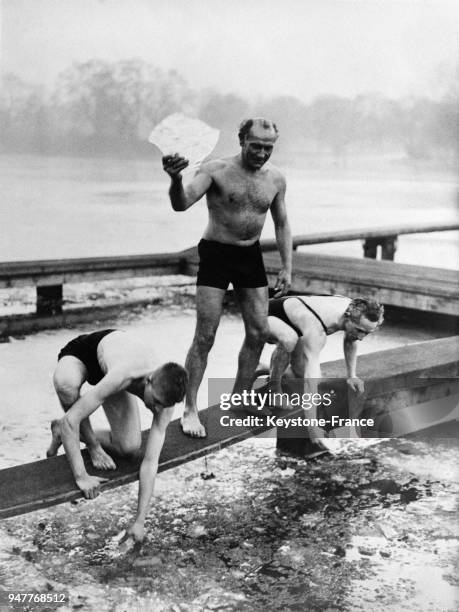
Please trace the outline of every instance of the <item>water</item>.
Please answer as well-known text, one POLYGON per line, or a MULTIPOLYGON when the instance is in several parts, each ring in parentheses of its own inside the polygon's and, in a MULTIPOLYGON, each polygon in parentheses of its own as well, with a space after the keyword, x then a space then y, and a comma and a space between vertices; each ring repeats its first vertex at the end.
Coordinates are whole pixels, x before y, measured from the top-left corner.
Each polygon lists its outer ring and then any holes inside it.
MULTIPOLYGON (((168 178, 161 169, 158 158, 135 160, 17 156, 0 156, 0 185, 3 197, 0 206, 0 261, 163 252, 178 250, 197 244, 207 220, 206 202, 202 201, 184 213, 176 213, 171 210, 167 195, 168 178)), ((279 165, 286 174, 288 183, 287 200, 290 222, 294 234, 343 229, 420 222, 457 222, 457 179, 452 173, 424 172, 404 166, 386 164, 377 170, 323 169, 311 166, 310 161, 295 159, 295 166, 279 165)), ((396 261, 454 268, 459 267, 457 231, 400 237, 396 261)), ((362 245, 358 242, 312 246, 306 250, 361 257, 362 245)), ((263 238, 274 237, 273 222, 268 218, 263 238)))

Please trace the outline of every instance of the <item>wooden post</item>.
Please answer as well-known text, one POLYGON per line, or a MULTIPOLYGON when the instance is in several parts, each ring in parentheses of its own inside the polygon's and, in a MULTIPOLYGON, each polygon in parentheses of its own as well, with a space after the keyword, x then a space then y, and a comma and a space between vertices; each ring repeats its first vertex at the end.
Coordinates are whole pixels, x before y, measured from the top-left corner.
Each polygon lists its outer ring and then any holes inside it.
POLYGON ((391 236, 381 240, 381 246, 382 248, 381 259, 386 260, 391 260, 393 261, 397 246, 397 236, 391 236))
POLYGON ((363 257, 376 259, 377 255, 377 248, 379 243, 378 239, 370 238, 372 239, 366 239, 363 244, 364 255, 365 256, 363 257))
POLYGON ((62 284, 58 285, 53 285, 37 286, 36 291, 37 298, 36 301, 36 314, 42 316, 62 314, 63 290, 62 284))

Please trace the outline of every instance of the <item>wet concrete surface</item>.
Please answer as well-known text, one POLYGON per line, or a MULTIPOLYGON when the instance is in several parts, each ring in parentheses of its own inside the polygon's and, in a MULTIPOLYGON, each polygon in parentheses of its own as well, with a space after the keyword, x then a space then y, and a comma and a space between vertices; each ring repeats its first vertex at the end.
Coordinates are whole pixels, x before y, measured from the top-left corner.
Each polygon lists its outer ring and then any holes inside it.
MULTIPOLYGON (((324 456, 308 461, 277 454, 273 438, 251 440, 160 475, 147 524, 146 540, 141 549, 121 554, 118 547, 120 531, 130 523, 136 506, 137 483, 102 494, 96 500, 67 504, 0 522, 0 585, 11 592, 67 593, 69 600, 60 610, 201 612, 205 610, 278 611, 451 611, 459 609, 458 550, 459 447, 456 424, 442 429, 360 448, 358 443, 336 457, 324 456)), ((41 457, 48 441, 48 420, 58 415, 50 381, 57 348, 84 329, 46 332, 0 345, 0 378, 4 391, 1 426, 0 467, 41 457)), ((94 328, 118 324, 152 340, 158 353, 180 361, 193 333, 193 302, 173 298, 149 309, 121 314, 119 320, 94 323, 94 328)), ((225 316, 210 368, 210 375, 233 377, 237 350, 242 340, 240 320, 231 308, 225 316)), ((434 331, 387 327, 361 345, 364 352, 433 337, 434 331)), ((331 337, 324 360, 340 357, 340 338, 331 337)), ((35 603, 30 610, 55 609, 35 603)))

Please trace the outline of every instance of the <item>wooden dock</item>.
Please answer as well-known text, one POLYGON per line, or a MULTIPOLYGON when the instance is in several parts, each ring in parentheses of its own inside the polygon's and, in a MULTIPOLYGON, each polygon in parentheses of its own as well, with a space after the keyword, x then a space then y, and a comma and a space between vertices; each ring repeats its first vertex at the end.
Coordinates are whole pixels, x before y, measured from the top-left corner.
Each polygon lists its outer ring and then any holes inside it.
MULTIPOLYGON (((292 291, 300 293, 323 293, 340 294, 352 297, 372 297, 386 305, 458 316, 459 312, 459 273, 453 270, 404 264, 388 261, 298 253, 293 255, 293 273, 292 291)), ((276 253, 265 254, 265 264, 270 281, 274 282, 280 266, 280 258, 276 253)))
MULTIPOLYGON (((373 434, 388 437, 403 435, 443 422, 459 418, 459 337, 429 341, 361 356, 358 361, 359 374, 365 380, 366 390, 363 399, 348 390, 344 381, 345 369, 343 359, 323 364, 323 374, 326 378, 320 388, 324 392, 333 388, 340 394, 333 406, 334 412, 342 417, 361 415, 376 417, 376 424, 373 434)), ((77 499, 82 496, 75 484, 65 454, 56 457, 0 470, 0 519, 9 517, 77 499)), ((187 437, 182 433, 178 418, 170 423, 159 462, 159 472, 164 471, 234 444, 273 428, 265 423, 259 426, 245 427, 236 425, 222 426, 220 419, 223 415, 241 417, 247 413, 221 410, 218 405, 200 411, 200 416, 207 429, 208 437, 199 439, 187 437)), ((116 458, 118 468, 114 471, 97 471, 90 464, 88 453, 84 449, 83 456, 89 473, 106 477, 110 480, 102 486, 103 491, 136 481, 141 460, 133 462, 116 458)), ((301 446, 307 439, 303 437, 296 440, 278 438, 278 447, 301 453, 301 446)), ((300 409, 288 416, 305 416, 300 409)), ((143 432, 143 444, 148 432, 143 432)))
MULTIPOLYGON (((379 244, 383 260, 393 258, 397 236, 401 234, 458 230, 459 224, 416 225, 341 231, 293 236, 294 249, 309 244, 355 240, 364 240, 364 259, 309 254, 298 251, 294 253, 292 291, 300 293, 338 293, 353 296, 377 297, 383 304, 426 312, 458 316, 459 276, 458 271, 375 260, 379 244)), ((0 263, 0 289, 30 286, 36 287, 36 312, 31 314, 0 316, 0 336, 20 334, 43 329, 75 324, 82 321, 90 321, 97 317, 134 304, 121 301, 118 305, 65 308, 63 302, 63 284, 100 280, 184 274, 192 276, 196 275, 198 260, 196 247, 179 252, 159 254, 55 260, 9 262, 0 263)), ((261 243, 269 278, 273 283, 280 265, 279 257, 271 251, 276 249, 275 241, 266 240, 261 243)))

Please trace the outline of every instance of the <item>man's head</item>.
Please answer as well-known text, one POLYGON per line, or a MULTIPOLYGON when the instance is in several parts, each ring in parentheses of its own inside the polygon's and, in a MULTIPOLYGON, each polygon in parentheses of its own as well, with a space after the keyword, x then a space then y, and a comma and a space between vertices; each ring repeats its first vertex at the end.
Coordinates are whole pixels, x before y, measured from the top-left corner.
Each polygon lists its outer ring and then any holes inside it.
POLYGON ((278 137, 278 130, 276 124, 270 120, 260 117, 244 120, 240 125, 238 136, 241 147, 241 151, 242 161, 245 167, 252 170, 260 169, 269 159, 272 153, 274 145, 278 137))
POLYGON ((150 409, 154 408, 159 409, 170 407, 177 403, 182 401, 185 395, 188 378, 186 370, 181 366, 173 362, 169 362, 158 368, 147 377, 145 388, 144 397, 145 405, 150 409))
POLYGON ((384 307, 374 300, 362 298, 355 298, 350 303, 345 313, 344 331, 347 338, 352 341, 361 340, 369 334, 375 331, 383 323, 384 313, 384 307))

